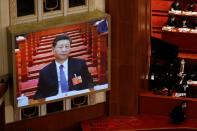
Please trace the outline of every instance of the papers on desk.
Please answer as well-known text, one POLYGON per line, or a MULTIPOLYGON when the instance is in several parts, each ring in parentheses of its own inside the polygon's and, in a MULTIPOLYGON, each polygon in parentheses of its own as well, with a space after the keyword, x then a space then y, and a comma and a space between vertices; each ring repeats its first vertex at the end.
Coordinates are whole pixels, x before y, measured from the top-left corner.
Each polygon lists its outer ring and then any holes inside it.
POLYGON ((188 28, 179 28, 179 30, 178 28, 179 32, 189 32, 191 30, 188 28))
POLYGON ((168 12, 171 14, 181 14, 181 10, 172 10, 168 12))
POLYGON ((170 13, 168 14, 172 14, 183 15, 192 15, 190 16, 194 15, 197 15, 197 12, 189 11, 184 11, 176 10, 172 10, 168 12, 170 13))
POLYGON ((77 90, 79 91, 75 90, 64 93, 49 97, 45 98, 45 101, 49 101, 53 100, 67 97, 72 96, 78 95, 81 94, 89 93, 91 91, 89 89, 86 89, 82 90, 77 90))
POLYGON ((182 11, 182 14, 185 15, 192 15, 192 12, 190 11, 182 11))
POLYGON ((194 84, 196 85, 197 83, 197 81, 194 81, 190 80, 192 81, 187 81, 187 84, 191 85, 194 84))
POLYGON ((176 27, 173 26, 164 26, 163 25, 162 30, 169 31, 170 31, 176 27))
POLYGON ((107 84, 102 84, 104 85, 100 85, 94 86, 94 90, 96 91, 104 89, 107 89, 109 85, 107 84))
POLYGON ((186 97, 186 93, 175 93, 175 97, 186 97))
MULTIPOLYGON (((85 89, 83 90, 75 90, 64 93, 49 97, 45 98, 45 101, 49 101, 62 98, 67 97, 78 95, 88 93, 90 92, 90 89, 85 89)), ((96 91, 100 90, 107 89, 109 85, 108 84, 104 84, 102 85, 98 85, 94 86, 94 90, 96 91)))
POLYGON ((46 96, 45 101, 49 101, 57 99, 63 98, 67 95, 64 95, 67 93, 61 93, 63 94, 59 94, 54 96, 47 97, 46 96))
POLYGON ((197 33, 197 29, 191 29, 191 33, 197 33))
POLYGON ((85 90, 81 90, 75 91, 77 90, 73 91, 70 91, 66 93, 66 96, 72 96, 82 94, 89 93, 91 91, 88 89, 83 89, 85 90))
POLYGON ((192 12, 192 15, 197 15, 197 12, 192 12))

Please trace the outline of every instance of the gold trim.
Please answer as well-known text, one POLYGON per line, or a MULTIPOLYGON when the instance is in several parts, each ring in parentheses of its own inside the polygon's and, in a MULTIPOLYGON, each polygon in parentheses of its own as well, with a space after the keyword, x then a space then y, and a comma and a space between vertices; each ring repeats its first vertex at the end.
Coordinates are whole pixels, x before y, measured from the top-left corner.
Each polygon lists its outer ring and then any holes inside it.
POLYGON ((34 13, 29 15, 23 16, 19 16, 18 18, 17 13, 17 0, 10 0, 9 9, 10 7, 10 24, 13 25, 24 23, 30 22, 37 21, 38 17, 38 1, 36 0, 34 0, 34 13))
POLYGON ((17 11, 16 0, 11 0, 9 1, 10 15, 10 23, 11 25, 15 25, 16 23, 17 15, 17 11))

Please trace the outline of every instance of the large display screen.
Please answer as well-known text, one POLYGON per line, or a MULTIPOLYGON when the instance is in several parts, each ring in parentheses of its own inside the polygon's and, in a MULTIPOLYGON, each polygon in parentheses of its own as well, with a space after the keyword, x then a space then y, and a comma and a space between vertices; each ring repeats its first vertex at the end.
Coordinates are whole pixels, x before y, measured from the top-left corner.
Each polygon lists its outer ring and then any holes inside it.
POLYGON ((107 18, 102 18, 90 21, 77 24, 63 26, 39 30, 40 31, 18 34, 15 36, 14 53, 14 57, 15 68, 14 66, 15 82, 16 87, 15 90, 15 95, 16 107, 23 107, 46 103, 52 101, 90 93, 96 91, 104 90, 109 89, 109 22, 107 18), (62 70, 59 67, 60 65, 64 65, 62 70), (64 61, 60 61, 63 57, 64 61))

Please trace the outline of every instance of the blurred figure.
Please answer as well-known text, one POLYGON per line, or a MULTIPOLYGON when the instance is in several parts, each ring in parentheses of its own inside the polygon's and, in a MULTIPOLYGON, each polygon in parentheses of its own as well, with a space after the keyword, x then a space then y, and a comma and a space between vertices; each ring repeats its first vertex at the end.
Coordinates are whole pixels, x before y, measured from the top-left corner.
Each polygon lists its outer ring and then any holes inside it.
POLYGON ((167 23, 167 26, 177 27, 178 25, 178 23, 174 15, 169 15, 167 23))
POLYGON ((187 105, 186 101, 184 101, 179 105, 177 106, 171 111, 170 116, 171 119, 174 124, 179 124, 185 121, 186 119, 186 109, 187 105))
POLYGON ((172 3, 171 7, 171 11, 176 10, 181 10, 181 1, 180 0, 176 0, 172 3))
POLYGON ((190 28, 191 27, 190 22, 190 21, 187 17, 183 17, 181 23, 180 24, 180 28, 190 28))
POLYGON ((188 3, 190 4, 187 4, 186 9, 186 11, 194 11, 196 7, 196 5, 192 0, 188 3))

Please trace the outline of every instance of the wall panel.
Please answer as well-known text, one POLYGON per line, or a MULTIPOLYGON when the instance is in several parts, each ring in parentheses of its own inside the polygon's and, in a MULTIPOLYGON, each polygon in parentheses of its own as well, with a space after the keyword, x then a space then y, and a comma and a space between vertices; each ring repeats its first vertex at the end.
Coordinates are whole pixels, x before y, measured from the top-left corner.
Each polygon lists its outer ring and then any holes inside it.
POLYGON ((5 0, 7 1, 0 0, 0 76, 5 75, 8 73, 8 64, 7 49, 7 40, 6 29, 9 24, 9 1, 5 0))
POLYGON ((168 12, 170 9, 171 3, 172 5, 173 0, 151 0, 151 22, 152 32, 152 36, 159 38, 161 38, 162 28, 165 24, 166 25, 168 17, 168 12))
POLYGON ((110 115, 133 115, 137 114, 138 110, 138 95, 142 88, 146 91, 146 80, 144 79, 148 70, 148 66, 149 56, 148 52, 149 48, 149 40, 150 32, 149 28, 150 18, 149 20, 150 11, 149 4, 151 3, 144 0, 126 0, 122 1, 114 0, 108 0, 109 7, 107 7, 107 13, 111 14, 112 22, 112 58, 111 62, 112 68, 112 89, 109 94, 109 109, 110 115))

